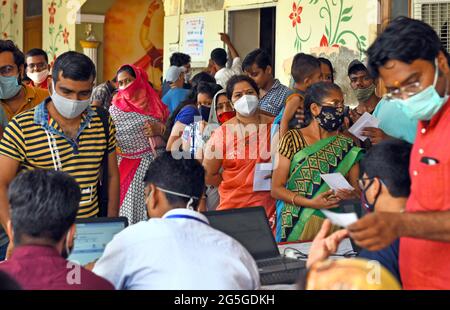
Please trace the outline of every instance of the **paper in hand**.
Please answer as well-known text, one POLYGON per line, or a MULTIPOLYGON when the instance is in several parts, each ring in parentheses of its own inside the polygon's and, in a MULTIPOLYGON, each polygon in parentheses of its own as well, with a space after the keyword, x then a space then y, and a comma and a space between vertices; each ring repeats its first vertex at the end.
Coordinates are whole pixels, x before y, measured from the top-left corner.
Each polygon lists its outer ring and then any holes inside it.
POLYGON ((333 212, 326 210, 319 210, 335 225, 340 226, 346 228, 359 220, 356 213, 339 213, 333 212))
POLYGON ((271 163, 259 163, 261 164, 256 164, 255 169, 253 186, 253 190, 256 192, 263 191, 270 191, 271 189, 272 178, 267 178, 267 176, 271 176, 273 167, 271 163))
POLYGON ((323 180, 329 185, 330 189, 331 189, 335 191, 340 190, 351 190, 353 191, 354 189, 348 182, 341 173, 334 173, 330 174, 322 174, 320 175, 323 180))
POLYGON ((379 120, 372 115, 366 112, 358 119, 358 120, 349 130, 350 133, 364 142, 367 138, 367 137, 362 135, 362 133, 363 129, 369 127, 374 128, 378 128, 379 126, 379 120))

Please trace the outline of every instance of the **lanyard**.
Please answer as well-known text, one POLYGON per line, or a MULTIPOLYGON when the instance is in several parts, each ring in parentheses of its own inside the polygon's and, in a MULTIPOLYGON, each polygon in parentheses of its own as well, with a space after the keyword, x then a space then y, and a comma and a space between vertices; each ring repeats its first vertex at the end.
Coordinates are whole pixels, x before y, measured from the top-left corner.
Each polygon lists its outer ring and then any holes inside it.
POLYGON ((184 219, 188 219, 197 221, 204 224, 209 225, 208 223, 202 220, 192 216, 186 215, 169 215, 171 216, 167 216, 166 219, 178 219, 176 218, 184 219))

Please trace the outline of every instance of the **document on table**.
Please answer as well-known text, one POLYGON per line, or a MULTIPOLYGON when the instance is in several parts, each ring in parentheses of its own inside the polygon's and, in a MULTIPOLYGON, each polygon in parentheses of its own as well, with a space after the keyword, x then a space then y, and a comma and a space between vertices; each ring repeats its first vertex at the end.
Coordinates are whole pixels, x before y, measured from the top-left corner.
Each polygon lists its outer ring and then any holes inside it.
POLYGON ((364 141, 368 138, 367 137, 362 135, 362 133, 363 129, 368 127, 377 128, 379 127, 379 120, 372 115, 366 112, 358 119, 358 120, 349 130, 350 133, 361 140, 364 141))
POLYGON ((337 225, 346 228, 359 220, 356 213, 339 213, 333 212, 326 210, 319 210, 335 225, 337 225))
POLYGON ((261 164, 256 164, 255 169, 254 178, 253 189, 255 192, 266 191, 270 191, 271 189, 271 185, 272 181, 271 176, 273 168, 273 167, 272 163, 259 163, 261 164), (269 176, 271 178, 266 178, 269 176))
POLYGON ((334 173, 330 174, 322 174, 320 175, 323 180, 329 185, 330 189, 334 190, 335 191, 343 189, 348 190, 354 190, 354 188, 352 187, 341 173, 334 173))

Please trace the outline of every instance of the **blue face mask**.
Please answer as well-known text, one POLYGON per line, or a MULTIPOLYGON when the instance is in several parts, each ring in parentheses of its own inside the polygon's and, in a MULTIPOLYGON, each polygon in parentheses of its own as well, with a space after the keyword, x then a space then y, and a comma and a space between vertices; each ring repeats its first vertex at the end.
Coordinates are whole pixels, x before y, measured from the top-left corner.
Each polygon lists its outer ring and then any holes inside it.
POLYGON ((401 99, 396 99, 392 100, 399 104, 404 113, 411 119, 426 121, 428 121, 432 119, 434 115, 438 113, 444 104, 448 101, 449 97, 447 93, 448 91, 446 86, 445 96, 443 97, 440 96, 435 87, 437 83, 439 72, 437 58, 435 62, 436 70, 434 81, 433 85, 405 100, 401 99))
POLYGON ((209 118, 211 107, 201 105, 199 109, 199 111, 201 115, 203 120, 207 122, 209 119, 209 118))
POLYGON ((8 77, 0 76, 0 100, 6 100, 10 99, 14 97, 18 94, 22 87, 19 82, 19 80, 18 76, 14 76, 8 77))

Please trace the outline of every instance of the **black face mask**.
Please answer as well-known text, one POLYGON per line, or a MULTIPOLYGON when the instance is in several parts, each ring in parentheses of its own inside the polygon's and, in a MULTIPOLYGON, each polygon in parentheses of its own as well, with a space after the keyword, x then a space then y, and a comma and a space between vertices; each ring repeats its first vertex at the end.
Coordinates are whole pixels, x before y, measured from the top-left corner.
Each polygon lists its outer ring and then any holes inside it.
POLYGON ((199 111, 201 115, 203 120, 207 122, 208 122, 211 109, 211 107, 201 105, 199 109, 199 111))
POLYGON ((329 132, 337 131, 342 125, 344 121, 344 109, 340 109, 332 107, 324 106, 322 106, 322 109, 319 115, 315 117, 320 126, 325 130, 329 132))
POLYGON ((367 187, 363 189, 362 188, 361 199, 362 206, 366 208, 369 212, 373 212, 375 208, 375 206, 380 194, 381 194, 381 185, 379 188, 374 200, 373 204, 368 203, 367 194, 368 189, 372 186, 375 180, 373 179, 371 179, 367 187))

